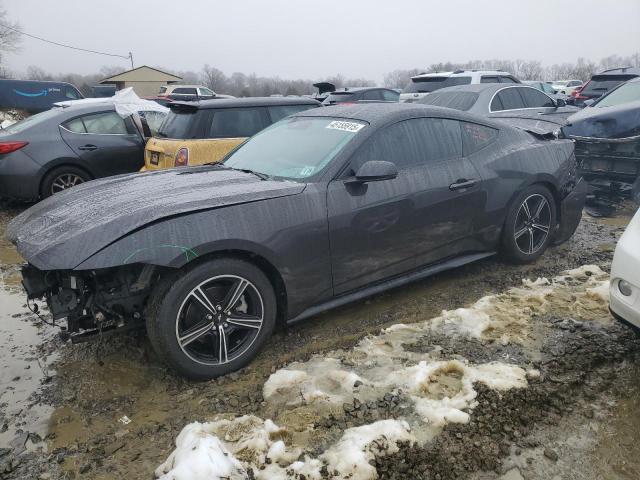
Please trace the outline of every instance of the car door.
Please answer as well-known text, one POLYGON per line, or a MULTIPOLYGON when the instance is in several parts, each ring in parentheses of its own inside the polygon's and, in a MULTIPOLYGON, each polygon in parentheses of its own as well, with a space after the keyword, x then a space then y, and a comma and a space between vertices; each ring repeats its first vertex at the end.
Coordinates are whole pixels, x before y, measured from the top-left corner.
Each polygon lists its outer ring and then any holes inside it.
POLYGON ((462 143, 459 121, 437 118, 420 118, 402 121, 377 132, 353 155, 344 173, 329 184, 327 197, 334 289, 337 295, 460 253, 464 250, 465 241, 474 234, 474 218, 483 208, 479 174, 470 162, 462 157, 462 143), (368 160, 382 160, 394 162, 400 171, 395 179, 361 184, 352 182, 354 174, 361 165, 368 160))
POLYGON ((112 110, 78 116, 63 123, 60 127, 61 135, 63 139, 81 160, 85 162, 90 172, 96 176, 100 177, 138 171, 144 165, 144 141, 140 134, 135 127, 130 117, 123 118, 112 110))

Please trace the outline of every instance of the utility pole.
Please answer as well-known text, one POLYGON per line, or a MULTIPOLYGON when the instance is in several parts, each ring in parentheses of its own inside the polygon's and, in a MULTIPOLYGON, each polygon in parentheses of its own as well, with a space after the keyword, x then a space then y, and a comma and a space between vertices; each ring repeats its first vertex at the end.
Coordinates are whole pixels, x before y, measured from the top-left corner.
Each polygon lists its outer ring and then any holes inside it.
POLYGON ((132 52, 129 52, 129 58, 131 62, 131 68, 134 69, 134 64, 132 52))

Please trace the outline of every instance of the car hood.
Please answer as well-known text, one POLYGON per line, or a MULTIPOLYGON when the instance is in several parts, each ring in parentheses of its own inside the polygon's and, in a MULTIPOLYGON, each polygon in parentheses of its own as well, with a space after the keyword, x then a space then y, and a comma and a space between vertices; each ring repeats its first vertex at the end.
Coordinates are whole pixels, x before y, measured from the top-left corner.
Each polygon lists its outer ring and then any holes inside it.
POLYGON ((28 262, 43 270, 74 268, 101 249, 136 229, 168 217, 182 214, 297 194, 304 190, 305 184, 290 181, 262 180, 253 174, 211 166, 203 166, 124 175, 89 182, 48 198, 17 216, 8 224, 6 236, 28 262))
POLYGON ((620 105, 608 107, 599 107, 597 106, 587 107, 568 118, 567 124, 562 130, 566 137, 571 137, 602 138, 619 139, 640 136, 640 101, 635 101, 620 105))

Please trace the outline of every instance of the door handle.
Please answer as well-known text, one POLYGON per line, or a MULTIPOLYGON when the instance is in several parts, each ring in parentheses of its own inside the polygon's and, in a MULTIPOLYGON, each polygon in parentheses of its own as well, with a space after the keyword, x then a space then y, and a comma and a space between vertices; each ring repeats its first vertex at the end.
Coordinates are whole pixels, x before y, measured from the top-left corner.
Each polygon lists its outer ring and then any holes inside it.
POLYGON ((88 151, 93 151, 97 149, 98 147, 94 145, 90 144, 89 144, 82 146, 78 147, 79 150, 88 151))
POLYGON ((449 186, 449 189, 453 191, 458 190, 464 189, 472 187, 478 183, 478 180, 474 179, 458 179, 457 181, 449 186))

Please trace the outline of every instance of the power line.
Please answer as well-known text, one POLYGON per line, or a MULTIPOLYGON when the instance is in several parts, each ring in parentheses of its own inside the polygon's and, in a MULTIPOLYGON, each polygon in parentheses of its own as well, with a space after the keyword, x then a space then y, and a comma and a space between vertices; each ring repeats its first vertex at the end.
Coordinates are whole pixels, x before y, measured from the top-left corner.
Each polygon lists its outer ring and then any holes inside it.
POLYGON ((133 61, 131 51, 128 56, 98 51, 73 46, 57 42, 50 40, 34 35, 28 33, 17 29, 11 26, 0 23, 0 27, 6 28, 10 30, 14 31, 22 35, 42 41, 51 44, 62 47, 85 52, 102 55, 132 60, 132 68, 133 66, 133 61))

